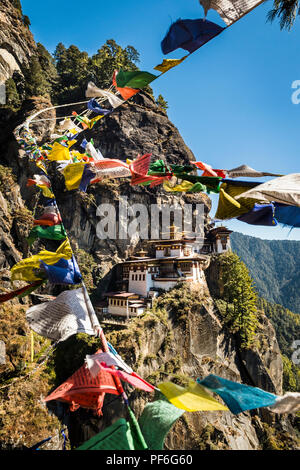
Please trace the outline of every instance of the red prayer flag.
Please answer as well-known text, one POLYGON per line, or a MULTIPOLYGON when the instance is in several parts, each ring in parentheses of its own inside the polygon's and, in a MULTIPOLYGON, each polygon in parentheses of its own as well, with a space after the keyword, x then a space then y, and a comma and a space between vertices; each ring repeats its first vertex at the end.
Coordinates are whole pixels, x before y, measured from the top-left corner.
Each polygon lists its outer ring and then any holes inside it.
MULTIPOLYGON (((70 410, 74 411, 80 407, 95 410, 98 416, 102 415, 102 409, 105 393, 119 395, 115 382, 111 374, 105 370, 101 370, 97 376, 94 379, 84 365, 79 369, 69 378, 48 396, 44 400, 45 402, 53 400, 57 400, 70 404, 70 410)), ((97 352, 102 352, 101 350, 97 352)))

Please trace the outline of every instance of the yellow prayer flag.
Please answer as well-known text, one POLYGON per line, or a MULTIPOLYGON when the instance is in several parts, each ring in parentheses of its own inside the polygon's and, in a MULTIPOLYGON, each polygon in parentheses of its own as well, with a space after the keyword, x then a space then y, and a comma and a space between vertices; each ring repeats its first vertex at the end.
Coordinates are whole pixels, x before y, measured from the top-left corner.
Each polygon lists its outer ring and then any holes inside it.
POLYGON ((228 411, 228 408, 220 403, 216 400, 204 390, 204 388, 199 385, 195 382, 191 380, 187 388, 184 388, 171 382, 167 382, 159 384, 158 387, 165 397, 175 406, 180 409, 191 412, 198 411, 212 411, 219 410, 228 411))
POLYGON ((47 172, 47 170, 44 164, 41 160, 37 160, 35 163, 37 164, 35 165, 39 167, 37 168, 40 168, 45 174, 49 174, 47 172))
POLYGON ((64 168, 63 173, 67 190, 70 190, 77 189, 80 185, 84 169, 84 166, 87 164, 84 162, 78 162, 74 163, 71 163, 64 168))
POLYGON ((41 185, 37 184, 36 186, 40 188, 42 191, 43 196, 47 198, 51 198, 51 199, 55 198, 55 197, 52 191, 45 185, 41 185))
POLYGON ((165 180, 163 184, 165 191, 170 192, 185 192, 190 190, 194 185, 194 183, 186 181, 183 181, 181 184, 174 186, 171 185, 170 181, 165 180))
POLYGON ((155 67, 154 68, 154 69, 164 73, 171 69, 172 68, 178 65, 184 61, 188 55, 187 55, 180 59, 163 59, 163 62, 155 67))
POLYGON ((247 186, 243 186, 242 181, 239 186, 228 183, 223 183, 220 189, 219 200, 216 215, 215 213, 215 218, 221 220, 234 218, 246 213, 250 211, 254 206, 256 200, 243 198, 243 199, 236 200, 235 197, 241 195, 249 189, 247 186))
POLYGON ((42 277, 34 273, 34 269, 40 269, 40 261, 43 261, 47 264, 53 265, 57 262, 62 258, 67 259, 71 259, 72 255, 72 250, 68 239, 66 239, 59 247, 56 252, 52 252, 45 250, 40 251, 38 254, 26 259, 22 260, 14 266, 11 270, 11 281, 20 280, 27 281, 31 282, 42 279, 42 277))
MULTIPOLYGON (((70 160, 70 153, 69 148, 66 147, 58 142, 55 142, 53 146, 51 151, 48 154, 48 159, 52 161, 57 161, 70 160)), ((77 141, 70 141, 74 143, 77 141)), ((68 144, 70 147, 70 142, 68 144)))

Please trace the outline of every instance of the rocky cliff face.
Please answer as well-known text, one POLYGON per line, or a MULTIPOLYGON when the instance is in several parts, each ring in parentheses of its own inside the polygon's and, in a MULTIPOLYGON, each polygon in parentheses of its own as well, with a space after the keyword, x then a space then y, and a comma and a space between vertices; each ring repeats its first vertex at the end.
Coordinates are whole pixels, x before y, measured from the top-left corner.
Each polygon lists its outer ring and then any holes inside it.
POLYGON ((22 20, 22 15, 19 9, 14 7, 11 0, 1 0, 0 9, 0 84, 12 76, 15 71, 22 75, 24 70, 28 66, 30 58, 36 51, 36 45, 32 35, 28 28, 24 24, 22 20))
MULTIPOLYGON (((265 317, 261 316, 258 337, 262 348, 240 351, 233 336, 226 329, 211 296, 218 279, 218 273, 213 267, 203 288, 178 289, 160 298, 154 309, 141 319, 133 320, 127 330, 106 329, 107 337, 138 373, 155 384, 171 378, 179 383, 185 383, 190 378, 204 377, 211 372, 236 381, 243 381, 275 393, 281 393, 282 381, 282 364, 274 330, 265 317)), ((83 335, 72 337, 58 348, 47 364, 34 373, 37 363, 41 361, 49 342, 35 335, 35 361, 30 363, 30 331, 25 319, 25 312, 33 299, 29 297, 0 305, 0 338, 6 345, 6 364, 0 366, 1 403, 0 408, 0 448, 20 448, 24 444, 28 446, 51 435, 55 436, 48 448, 62 449, 62 441, 59 431, 63 424, 67 426, 71 443, 75 447, 124 414, 124 410, 119 400, 110 405, 112 398, 108 394, 103 418, 95 418, 90 411, 81 410, 71 414, 60 403, 51 403, 47 409, 41 399, 82 365, 86 354, 96 351, 100 343, 83 335)), ((100 203, 110 203, 116 206, 122 194, 127 196, 131 202, 142 203, 149 207, 154 203, 205 204, 206 216, 210 208, 210 199, 204 194, 181 197, 167 195, 159 189, 151 190, 139 187, 131 187, 128 181, 120 182, 105 180, 90 188, 86 196, 75 191, 66 192, 62 179, 53 168, 51 172, 54 189, 67 231, 75 249, 83 250, 89 255, 88 262, 80 267, 94 276, 94 284, 98 284, 98 298, 110 281, 110 269, 129 254, 139 242, 135 237, 125 240, 100 240, 97 236, 97 221, 96 210, 100 203)), ((26 187, 26 180, 37 170, 19 150, 12 133, 15 126, 36 109, 49 106, 48 100, 36 97, 24 102, 19 114, 9 110, 0 110, 0 276, 1 288, 9 288, 9 267, 30 254, 25 238, 32 223, 33 211, 38 211, 39 192, 26 187)), ((266 411, 242 414, 236 417, 229 412, 185 413, 167 437, 166 449, 234 449, 297 448, 291 420, 277 418, 266 411)), ((178 131, 149 95, 141 93, 132 104, 127 104, 103 121, 100 126, 84 134, 88 138, 92 137, 105 157, 125 159, 149 152, 156 158, 163 158, 172 163, 185 164, 194 159, 192 152, 187 148, 178 131)), ((2 0, 0 7, 0 79, 11 77, 15 69, 22 72, 35 48, 32 37, 21 21, 20 15, 8 0, 2 0)), ((127 390, 134 410, 138 417, 150 396, 127 390)), ((45 140, 52 129, 44 125, 36 128, 40 141, 45 140)))

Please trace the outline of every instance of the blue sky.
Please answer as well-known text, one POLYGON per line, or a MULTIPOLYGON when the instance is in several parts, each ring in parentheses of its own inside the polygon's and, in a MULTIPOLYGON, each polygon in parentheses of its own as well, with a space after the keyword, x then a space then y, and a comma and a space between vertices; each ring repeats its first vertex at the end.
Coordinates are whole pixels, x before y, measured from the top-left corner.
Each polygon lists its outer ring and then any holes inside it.
MULTIPOLYGON (((169 104, 168 114, 171 121, 176 125, 185 141, 194 153, 197 160, 206 162, 217 168, 232 168, 245 163, 259 170, 267 170, 281 174, 299 172, 299 126, 300 106, 292 103, 292 82, 300 79, 299 55, 300 45, 300 23, 298 19, 291 32, 280 31, 278 22, 266 23, 266 15, 273 3, 268 1, 253 11, 196 52, 182 64, 151 84, 156 96, 161 93, 169 104)), ((23 10, 30 18, 36 42, 40 42, 52 53, 59 41, 67 46, 74 44, 93 55, 107 39, 113 38, 122 46, 133 45, 141 54, 140 69, 154 72, 153 67, 162 61, 163 55, 159 46, 172 21, 176 21, 179 17, 187 19, 203 17, 203 11, 197 0, 156 0, 137 2, 132 0, 96 1, 92 2, 55 0, 22 0, 23 10)), ((262 238, 300 240, 300 229, 294 229, 289 235, 289 229, 256 227, 237 221, 225 223, 230 229, 262 238)), ((208 19, 223 25, 222 20, 210 9, 208 19)), ((186 52, 180 49, 166 56, 168 58, 181 58, 186 52)), ((213 216, 216 208, 217 197, 213 197, 213 216)))

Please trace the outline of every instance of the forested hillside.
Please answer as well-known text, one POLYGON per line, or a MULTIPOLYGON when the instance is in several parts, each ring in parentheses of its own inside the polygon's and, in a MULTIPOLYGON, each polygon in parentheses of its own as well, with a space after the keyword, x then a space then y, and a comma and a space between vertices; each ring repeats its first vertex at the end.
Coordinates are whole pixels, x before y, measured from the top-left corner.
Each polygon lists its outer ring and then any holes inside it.
POLYGON ((234 232, 231 237, 232 250, 237 253, 247 266, 254 281, 259 295, 271 302, 282 305, 295 313, 300 313, 300 278, 299 273, 300 245, 300 241, 278 240, 264 240, 234 232))
POLYGON ((296 354, 297 358, 300 355, 295 353, 299 347, 294 345, 294 341, 300 340, 300 317, 280 305, 269 302, 259 297, 257 303, 259 309, 263 311, 266 316, 270 319, 275 329, 278 343, 282 354, 283 364, 283 386, 285 390, 300 391, 300 365, 295 363, 295 359, 293 358, 293 354, 296 354))

